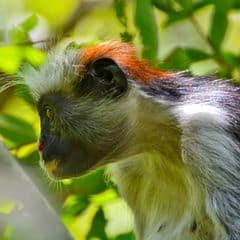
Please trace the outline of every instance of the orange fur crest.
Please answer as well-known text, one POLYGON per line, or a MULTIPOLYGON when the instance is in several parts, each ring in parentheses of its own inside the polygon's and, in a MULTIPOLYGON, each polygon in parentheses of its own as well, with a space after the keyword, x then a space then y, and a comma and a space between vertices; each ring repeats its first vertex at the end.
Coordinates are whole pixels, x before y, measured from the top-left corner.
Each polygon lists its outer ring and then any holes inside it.
POLYGON ((126 74, 132 79, 140 82, 146 84, 150 83, 153 80, 159 78, 169 78, 172 73, 165 71, 157 70, 151 67, 145 60, 141 60, 137 58, 135 49, 132 45, 115 41, 113 42, 103 43, 99 45, 88 47, 84 49, 81 62, 83 65, 87 65, 99 58, 110 58, 118 64, 118 65, 124 72, 126 74))

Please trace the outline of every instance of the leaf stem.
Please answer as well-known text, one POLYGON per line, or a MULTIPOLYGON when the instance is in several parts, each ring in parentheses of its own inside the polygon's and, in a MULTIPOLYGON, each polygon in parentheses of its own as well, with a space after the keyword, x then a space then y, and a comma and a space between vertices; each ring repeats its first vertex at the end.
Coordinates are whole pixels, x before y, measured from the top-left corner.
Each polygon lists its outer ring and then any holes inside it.
POLYGON ((209 38, 210 37, 206 36, 197 20, 196 19, 193 15, 190 15, 189 18, 192 24, 195 28, 199 35, 207 44, 211 49, 213 53, 213 57, 214 59, 223 69, 227 76, 231 78, 232 76, 231 71, 231 67, 224 59, 218 49, 217 49, 209 38))

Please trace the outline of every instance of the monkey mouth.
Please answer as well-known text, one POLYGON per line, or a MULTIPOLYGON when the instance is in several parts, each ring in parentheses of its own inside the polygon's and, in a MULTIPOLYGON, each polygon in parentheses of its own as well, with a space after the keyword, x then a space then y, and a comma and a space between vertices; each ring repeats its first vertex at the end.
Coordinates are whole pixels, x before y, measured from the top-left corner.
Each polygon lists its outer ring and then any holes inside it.
POLYGON ((40 157, 40 164, 42 168, 46 171, 49 177, 58 180, 68 178, 78 177, 84 174, 93 169, 95 169, 97 164, 101 161, 103 157, 103 153, 96 153, 93 148, 89 149, 83 144, 79 141, 74 141, 62 138, 55 141, 50 144, 46 141, 40 140, 38 148, 40 157))
POLYGON ((82 156, 82 154, 79 154, 79 150, 78 152, 73 152, 67 156, 58 156, 56 155, 52 158, 47 160, 42 157, 42 153, 40 153, 40 165, 43 170, 47 173, 48 177, 54 180, 58 180, 72 178, 78 177, 83 175, 95 168, 96 162, 92 159, 94 158, 90 158, 87 156, 82 156))

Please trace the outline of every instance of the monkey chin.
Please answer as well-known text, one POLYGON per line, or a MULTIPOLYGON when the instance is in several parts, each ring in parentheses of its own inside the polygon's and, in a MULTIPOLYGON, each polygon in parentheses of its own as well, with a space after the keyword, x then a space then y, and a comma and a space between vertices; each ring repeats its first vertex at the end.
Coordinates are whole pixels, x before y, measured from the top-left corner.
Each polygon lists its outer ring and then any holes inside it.
POLYGON ((59 176, 58 171, 58 166, 60 161, 58 159, 54 159, 49 162, 45 163, 44 162, 41 158, 40 163, 41 168, 47 173, 47 174, 50 179, 56 181, 63 179, 63 178, 59 176))
POLYGON ((44 161, 41 157, 40 160, 40 165, 43 170, 47 173, 47 175, 51 180, 58 181, 65 179, 74 178, 80 177, 86 174, 90 171, 96 168, 96 164, 89 165, 89 161, 88 164, 78 164, 82 161, 78 161, 77 165, 75 161, 70 161, 73 159, 63 160, 58 158, 50 160, 51 161, 44 161))
POLYGON ((70 145, 72 146, 68 147, 62 145, 54 152, 46 148, 39 152, 40 158, 40 165, 43 170, 47 173, 48 177, 55 180, 59 180, 79 177, 86 174, 86 173, 99 167, 104 162, 105 156, 104 154, 94 154, 94 151, 88 151, 85 149, 78 146, 70 145), (61 150, 59 150, 60 148, 61 146, 61 150))

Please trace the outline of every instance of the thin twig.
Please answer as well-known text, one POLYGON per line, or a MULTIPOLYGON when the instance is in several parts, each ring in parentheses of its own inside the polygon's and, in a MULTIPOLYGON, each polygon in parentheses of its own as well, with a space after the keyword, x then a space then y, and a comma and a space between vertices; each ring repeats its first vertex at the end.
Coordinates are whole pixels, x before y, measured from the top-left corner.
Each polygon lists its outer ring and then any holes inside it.
POLYGON ((229 67, 229 65, 224 59, 219 51, 212 42, 211 39, 210 40, 208 36, 206 36, 202 29, 200 25, 193 15, 190 15, 189 19, 195 28, 199 35, 203 40, 209 46, 213 53, 214 54, 213 57, 218 64, 225 70, 230 77, 232 77, 231 74, 231 67, 229 67))
POLYGON ((204 41, 205 42, 206 42, 211 49, 216 52, 217 50, 214 45, 211 41, 205 34, 202 29, 200 25, 193 15, 190 15, 190 20, 193 25, 200 36, 204 41))

